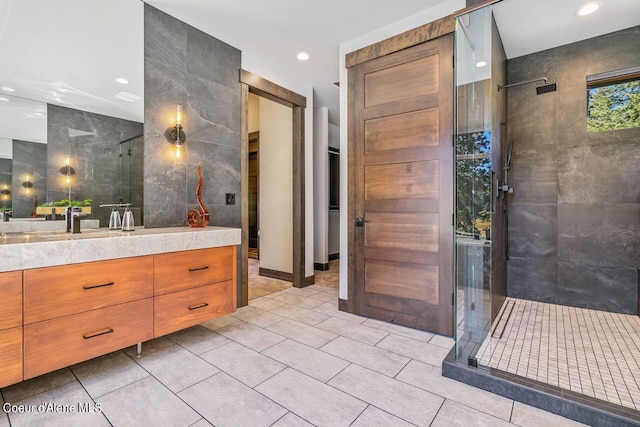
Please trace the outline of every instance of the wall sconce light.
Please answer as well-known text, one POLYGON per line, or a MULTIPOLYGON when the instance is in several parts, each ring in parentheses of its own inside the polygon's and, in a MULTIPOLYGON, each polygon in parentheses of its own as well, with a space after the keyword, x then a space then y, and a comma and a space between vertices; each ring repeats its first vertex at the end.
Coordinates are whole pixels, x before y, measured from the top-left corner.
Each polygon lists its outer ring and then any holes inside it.
POLYGON ((26 189, 26 193, 29 194, 30 189, 33 188, 34 185, 33 184, 30 180, 30 176, 27 176, 25 181, 22 184, 22 186, 26 189))
POLYGON ((186 136, 183 130, 183 127, 181 123, 182 109, 182 105, 176 105, 176 122, 175 126, 167 128, 165 132, 165 136, 169 142, 175 145, 176 149, 175 154, 178 159, 181 157, 181 149, 182 145, 186 142, 186 136))
POLYGON ((1 190, 0 189, 0 194, 3 196, 8 196, 12 193, 11 192, 6 185, 5 188, 1 190))
POLYGON ((75 174, 75 170, 70 165, 70 160, 68 156, 66 159, 66 165, 64 166, 60 169, 60 173, 65 176, 66 176, 66 184, 68 185, 72 182, 70 177, 75 174))

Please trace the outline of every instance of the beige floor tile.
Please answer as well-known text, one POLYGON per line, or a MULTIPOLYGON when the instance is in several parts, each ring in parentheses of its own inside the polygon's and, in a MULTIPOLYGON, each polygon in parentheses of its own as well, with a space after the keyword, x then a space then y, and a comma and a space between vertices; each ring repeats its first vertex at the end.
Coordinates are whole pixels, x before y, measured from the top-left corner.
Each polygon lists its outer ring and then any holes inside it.
POLYGON ((362 323, 368 319, 366 317, 358 316, 350 313, 344 312, 339 310, 337 301, 334 302, 324 303, 320 305, 313 308, 314 311, 320 312, 330 316, 355 323, 362 323))
POLYGON ((208 422, 204 419, 202 419, 200 420, 194 424, 188 427, 214 427, 213 425, 208 422))
POLYGON ((255 308, 250 306, 239 308, 232 316, 243 321, 260 327, 265 328, 284 319, 284 318, 275 314, 255 308))
MULTIPOLYGON (((27 406, 34 405, 37 409, 38 405, 52 403, 56 405, 61 405, 74 408, 76 412, 72 413, 68 412, 42 411, 19 413, 10 413, 9 418, 12 426, 17 427, 64 427, 109 426, 109 422, 101 412, 97 411, 91 398, 78 382, 75 381, 30 397, 19 403, 27 406), (88 412, 81 411, 81 407, 88 408, 88 412)), ((13 403, 7 399, 8 402, 13 403)))
POLYGON ((287 304, 276 308, 270 312, 310 326, 314 326, 328 319, 329 316, 321 313, 293 306, 287 304))
POLYGON ((514 402, 513 412, 511 419, 511 423, 523 427, 537 427, 541 426, 550 427, 566 427, 581 426, 585 425, 572 420, 571 420, 519 402, 514 402))
POLYGON ((402 419, 418 425, 429 425, 438 411, 444 399, 438 396, 384 375, 352 364, 331 380, 328 384, 333 386, 402 419))
POLYGON ((338 298, 337 294, 336 294, 325 292, 320 291, 312 296, 312 298, 327 303, 333 304, 337 306, 338 302, 338 298))
POLYGON ((270 298, 292 305, 302 308, 310 309, 322 304, 322 301, 293 294, 286 292, 279 292, 281 293, 271 295, 270 298))
POLYGON ((282 321, 268 327, 268 330, 299 342, 306 345, 316 348, 323 346, 337 337, 335 334, 288 319, 282 321))
POLYGON ((226 337, 254 350, 259 352, 285 339, 285 338, 264 329, 248 323, 243 322, 239 322, 218 330, 217 332, 226 337))
POLYGON ((317 294, 321 292, 320 290, 315 289, 307 287, 303 288, 299 288, 291 287, 293 288, 286 289, 285 292, 295 295, 298 295, 304 297, 310 297, 312 298, 317 294))
POLYGON ((390 334, 376 345, 377 347, 436 366, 441 366, 443 360, 449 352, 449 349, 418 341, 408 338, 390 334))
POLYGON ((390 414, 375 407, 370 405, 358 418, 350 427, 410 427, 414 425, 390 414))
POLYGON ((119 351, 72 366, 71 369, 88 393, 94 398, 98 397, 149 376, 149 373, 142 368, 123 352, 119 351))
POLYGON ((61 386, 76 381, 75 377, 68 367, 10 386, 2 390, 3 395, 6 402, 17 403, 25 399, 61 386))
POLYGON ((96 401, 101 404, 105 415, 113 425, 118 427, 159 426, 188 426, 198 421, 202 417, 153 377, 148 377, 139 381, 100 397, 96 401))
POLYGON ((249 306, 266 311, 269 311, 273 309, 281 306, 286 303, 269 298, 267 296, 255 299, 249 301, 249 306))
POLYGON ((349 365, 349 362, 316 349, 291 340, 286 340, 264 351, 263 354, 270 357, 320 381, 325 382, 329 380, 349 365))
POLYGON ((292 369, 289 368, 256 387, 256 390, 313 424, 320 426, 349 426, 362 412, 366 408, 367 404, 347 394, 292 369))
POLYGON ((403 369, 410 359, 400 355, 384 350, 344 337, 339 337, 321 348, 321 350, 341 358, 392 377, 396 375, 403 369))
POLYGON ((167 336, 171 340, 195 354, 198 355, 214 349, 228 343, 229 339, 201 325, 199 325, 176 332, 167 336))
POLYGON ((498 418, 508 421, 510 420, 513 401, 509 399, 451 379, 441 376, 441 368, 428 364, 413 360, 395 377, 399 380, 446 398, 487 413, 498 418))
POLYGON ((355 323, 333 317, 332 317, 317 325, 318 328, 365 343, 366 344, 374 345, 382 340, 389 333, 355 323))
POLYGON ((135 358, 135 346, 126 350, 129 355, 140 365, 168 388, 176 393, 194 384, 219 372, 218 369, 187 350, 179 346, 166 338, 160 338, 147 343, 145 348, 147 349, 140 358, 135 358))
POLYGON ((439 346, 450 350, 454 345, 455 343, 454 339, 450 337, 447 337, 440 335, 435 334, 433 337, 429 342, 431 344, 439 346))
POLYGON ((250 387, 254 387, 287 367, 274 360, 255 351, 234 342, 231 343, 201 355, 202 358, 236 379, 244 383, 250 387))
POLYGON ((270 427, 314 427, 314 426, 298 416, 290 412, 289 412, 270 427))
MULTIPOLYGON (((8 416, 3 410, 0 410, 0 427, 10 427, 8 416)), ((4 401, 0 392, 0 405, 4 405, 4 401)))
POLYGON ((508 427, 512 425, 507 422, 499 419, 479 411, 460 404, 450 400, 446 400, 437 415, 431 426, 434 427, 449 427, 454 426, 465 427, 469 426, 480 427, 508 427))
POLYGON ((241 321, 230 315, 221 317, 204 322, 200 325, 207 327, 209 329, 216 331, 223 328, 241 321))
POLYGON ((377 320, 373 319, 368 319, 363 322, 363 325, 369 326, 378 329, 391 333, 427 343, 434 338, 434 334, 429 332, 419 330, 377 320))
POLYGON ((220 373, 191 387, 177 395, 186 402, 212 424, 218 426, 232 427, 236 426, 240 427, 253 426, 258 427, 271 425, 287 413, 287 410, 271 400, 224 373, 220 373))

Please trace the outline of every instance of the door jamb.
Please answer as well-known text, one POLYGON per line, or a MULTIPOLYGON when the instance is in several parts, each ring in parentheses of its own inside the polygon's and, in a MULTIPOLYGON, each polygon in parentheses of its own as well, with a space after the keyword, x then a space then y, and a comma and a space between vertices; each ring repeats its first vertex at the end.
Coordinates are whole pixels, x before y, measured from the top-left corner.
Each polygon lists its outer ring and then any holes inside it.
POLYGON ((313 282, 313 275, 310 280, 305 280, 305 148, 305 131, 304 114, 306 106, 306 97, 300 95, 241 68, 240 75, 242 105, 241 114, 241 257, 241 272, 239 306, 247 306, 249 301, 248 294, 248 94, 253 93, 278 103, 292 108, 293 120, 293 213, 293 266, 292 270, 293 286, 301 288, 313 282))

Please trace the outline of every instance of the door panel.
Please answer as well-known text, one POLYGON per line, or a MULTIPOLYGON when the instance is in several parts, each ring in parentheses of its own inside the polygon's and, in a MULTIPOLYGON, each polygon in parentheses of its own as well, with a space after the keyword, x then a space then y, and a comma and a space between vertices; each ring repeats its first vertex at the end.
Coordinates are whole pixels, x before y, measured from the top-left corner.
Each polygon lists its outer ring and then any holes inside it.
POLYGON ((452 145, 453 123, 453 37, 449 35, 417 46, 361 64, 351 69, 349 93, 352 116, 350 122, 350 166, 354 168, 351 185, 354 190, 351 199, 350 219, 354 228, 350 235, 353 239, 353 282, 356 313, 447 335, 453 332, 452 294, 453 290, 453 150, 452 145), (355 224, 355 217, 364 218, 363 222, 355 224))

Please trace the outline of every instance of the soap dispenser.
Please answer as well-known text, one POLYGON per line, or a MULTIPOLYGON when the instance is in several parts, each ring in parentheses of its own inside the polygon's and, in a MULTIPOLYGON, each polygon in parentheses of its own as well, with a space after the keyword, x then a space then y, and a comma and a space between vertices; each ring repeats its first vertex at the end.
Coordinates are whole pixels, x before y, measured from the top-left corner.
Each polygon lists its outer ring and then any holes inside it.
POLYGON ((127 204, 122 218, 122 231, 133 231, 135 230, 134 223, 134 217, 129 204, 127 204))

